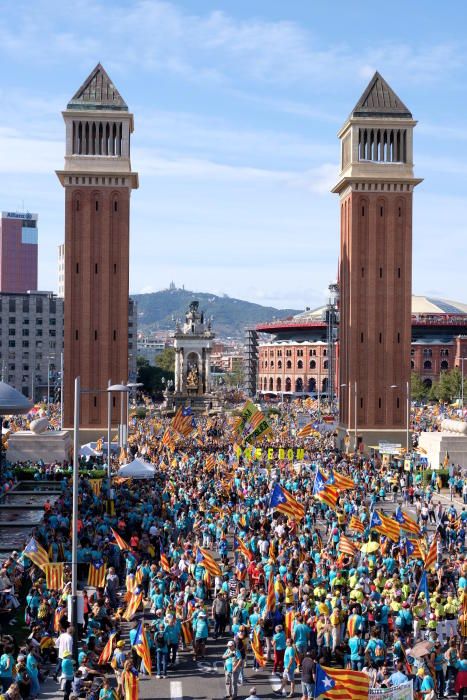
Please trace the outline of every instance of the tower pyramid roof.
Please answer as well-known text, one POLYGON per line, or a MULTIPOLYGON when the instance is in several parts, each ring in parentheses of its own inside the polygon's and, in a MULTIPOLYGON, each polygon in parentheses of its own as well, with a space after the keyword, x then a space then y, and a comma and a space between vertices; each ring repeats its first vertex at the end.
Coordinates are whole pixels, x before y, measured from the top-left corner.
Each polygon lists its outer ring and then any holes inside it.
POLYGON ((102 65, 99 62, 78 90, 67 105, 67 109, 98 110, 119 110, 128 111, 128 107, 120 94, 112 82, 102 65))
POLYGON ((351 113, 351 117, 386 117, 407 118, 412 119, 412 114, 402 101, 377 71, 375 73, 370 82, 355 106, 351 113))

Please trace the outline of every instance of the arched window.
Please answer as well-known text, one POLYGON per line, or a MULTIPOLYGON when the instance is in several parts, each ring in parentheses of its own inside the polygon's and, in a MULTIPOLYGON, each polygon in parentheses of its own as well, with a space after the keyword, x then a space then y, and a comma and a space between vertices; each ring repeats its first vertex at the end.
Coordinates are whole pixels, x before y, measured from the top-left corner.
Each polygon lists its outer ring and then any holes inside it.
POLYGON ((411 369, 414 369, 415 365, 414 361, 412 359, 411 361, 411 369))
POLYGON ((325 360, 323 364, 323 369, 328 369, 328 360, 325 360))
POLYGON ((281 379, 279 376, 276 380, 276 391, 279 392, 281 391, 281 379))
POLYGON ((303 382, 302 378, 297 378, 295 384, 295 392, 300 393, 304 392, 303 391, 303 382))
POLYGON ((443 360, 442 362, 441 360, 441 366, 440 364, 441 370, 448 370, 449 364, 447 360, 443 360))
POLYGON ((324 378, 322 382, 322 391, 323 393, 327 392, 328 386, 328 378, 324 378))
POLYGON ((268 378, 264 377, 263 382, 263 390, 266 391, 267 389, 267 379, 268 378))
POLYGON ((299 369, 303 369, 303 362, 302 360, 298 360, 297 364, 297 368, 299 369))
POLYGON ((291 390, 291 380, 290 378, 286 378, 285 383, 285 390, 286 392, 290 392, 291 390))
POLYGON ((424 369, 427 370, 432 369, 432 362, 429 360, 425 360, 424 363, 424 369))
POLYGON ((274 368, 274 360, 271 360, 270 363, 270 367, 273 368, 274 368))
POLYGON ((292 365, 291 360, 287 360, 286 367, 287 369, 291 369, 292 365))
POLYGON ((314 360, 310 360, 309 367, 311 369, 315 369, 316 367, 316 361, 314 360))
POLYGON ((281 369, 282 367, 282 360, 278 360, 278 369, 281 369))
POLYGON ((274 389, 273 380, 272 376, 269 380, 269 390, 271 393, 274 389))
POLYGON ((423 382, 424 386, 429 389, 430 388, 432 387, 432 380, 429 378, 425 378, 423 382))
POLYGON ((309 378, 308 381, 308 391, 311 392, 315 392, 316 390, 316 382, 315 378, 309 378))

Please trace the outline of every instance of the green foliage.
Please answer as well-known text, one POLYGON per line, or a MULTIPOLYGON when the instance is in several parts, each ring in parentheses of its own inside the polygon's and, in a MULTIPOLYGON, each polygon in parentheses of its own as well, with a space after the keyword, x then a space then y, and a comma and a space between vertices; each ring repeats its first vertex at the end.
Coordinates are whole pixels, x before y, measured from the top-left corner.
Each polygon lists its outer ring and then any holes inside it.
POLYGON ((138 370, 137 381, 142 383, 144 391, 152 395, 161 397, 162 393, 166 386, 162 381, 163 377, 166 381, 175 379, 173 371, 163 369, 149 364, 149 363, 144 357, 137 357, 137 366, 138 370))
POLYGON ((220 297, 213 294, 177 289, 171 289, 150 294, 132 295, 138 305, 138 327, 146 331, 157 329, 173 329, 174 325, 172 317, 184 319, 185 313, 190 303, 194 300, 200 300, 200 309, 205 312, 206 316, 214 316, 214 329, 217 335, 224 336, 242 337, 245 326, 254 325, 267 321, 271 321, 273 317, 286 317, 300 312, 296 309, 277 309, 273 307, 267 307, 241 300, 227 297, 220 297))
POLYGON ((165 348, 162 352, 156 356, 155 361, 155 366, 167 372, 174 373, 175 369, 175 352, 174 348, 165 348))
POLYGON ((412 372, 411 377, 411 394, 412 400, 417 401, 423 401, 427 398, 428 394, 428 389, 424 384, 419 374, 412 372))
MULTIPOLYGON (((19 480, 32 480, 39 469, 33 466, 28 467, 24 466, 15 466, 12 470, 15 476, 19 480)), ((94 469, 92 470, 80 468, 80 476, 91 479, 105 478, 107 474, 106 469, 94 469)), ((72 472, 72 468, 70 466, 68 469, 64 469, 60 472, 49 477, 48 480, 59 480, 65 476, 71 476, 72 472)))
MULTIPOLYGON (((445 402, 451 403, 460 398, 462 394, 462 377, 460 369, 456 367, 449 371, 443 371, 440 375, 439 381, 434 383, 431 389, 429 396, 430 399, 445 402)), ((464 395, 467 395, 467 378, 464 378, 464 395)))
POLYGON ((437 470, 425 470, 423 474, 423 483, 426 485, 431 483, 432 475, 433 471, 435 472, 436 476, 440 475, 442 482, 442 487, 447 487, 448 485, 449 473, 448 469, 441 468, 437 470))

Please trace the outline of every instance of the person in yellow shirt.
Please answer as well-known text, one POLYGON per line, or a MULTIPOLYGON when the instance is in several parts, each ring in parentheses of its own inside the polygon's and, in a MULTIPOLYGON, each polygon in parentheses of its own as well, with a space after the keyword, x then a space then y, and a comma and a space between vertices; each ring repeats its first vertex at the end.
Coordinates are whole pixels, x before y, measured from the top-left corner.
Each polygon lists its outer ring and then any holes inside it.
POLYGON ((448 595, 444 608, 445 614, 446 637, 450 639, 456 636, 457 632, 457 619, 459 607, 458 601, 454 599, 452 595, 448 595))
POLYGON ((354 601, 361 603, 362 603, 364 599, 364 595, 361 584, 356 584, 355 588, 350 592, 350 594, 349 598, 354 601))
POLYGON ((331 635, 332 653, 335 653, 336 648, 340 642, 341 617, 339 608, 334 607, 329 619, 331 626, 331 635))

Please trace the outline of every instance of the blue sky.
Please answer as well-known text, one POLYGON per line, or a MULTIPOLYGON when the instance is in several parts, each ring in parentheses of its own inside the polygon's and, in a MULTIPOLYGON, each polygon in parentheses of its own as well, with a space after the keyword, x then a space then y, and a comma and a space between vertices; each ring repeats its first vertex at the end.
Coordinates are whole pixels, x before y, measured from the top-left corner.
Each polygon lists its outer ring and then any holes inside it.
POLYGON ((64 127, 60 112, 99 60, 103 64, 136 117, 131 162, 140 175, 140 189, 132 194, 131 237, 131 292, 145 292, 167 287, 171 280, 195 290, 216 292, 282 307, 316 306, 323 301, 328 283, 336 277, 339 240, 337 197, 328 191, 337 177, 338 153, 337 132, 375 70, 379 70, 420 122, 415 131, 415 172, 425 180, 414 193, 414 292, 465 301, 467 148, 467 5, 459 0, 442 4, 428 0, 394 0, 389 6, 365 0, 355 3, 306 0, 206 0, 173 2, 118 0, 0 0, 0 210, 24 208, 40 214, 40 287, 48 290, 57 286, 57 246, 63 239, 63 192, 53 171, 63 165, 64 127))

